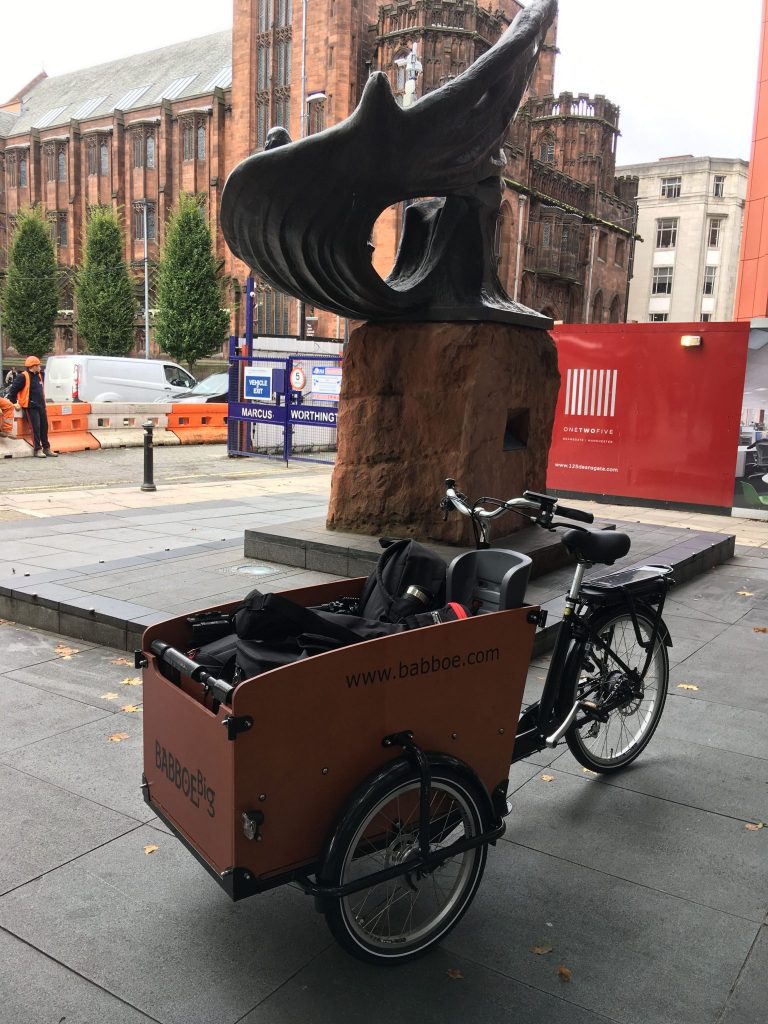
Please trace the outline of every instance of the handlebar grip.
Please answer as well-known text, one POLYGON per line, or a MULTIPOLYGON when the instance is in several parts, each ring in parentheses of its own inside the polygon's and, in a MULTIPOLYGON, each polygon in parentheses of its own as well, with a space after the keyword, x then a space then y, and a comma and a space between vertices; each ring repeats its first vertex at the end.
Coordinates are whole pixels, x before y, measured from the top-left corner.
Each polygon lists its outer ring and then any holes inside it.
POLYGON ((449 489, 454 489, 456 481, 451 478, 445 478, 445 487, 449 489))
POLYGON ((215 698, 221 702, 228 702, 235 687, 226 682, 211 675, 199 664, 168 644, 161 641, 153 641, 151 645, 152 652, 161 660, 173 668, 197 682, 208 688, 215 698))
POLYGON ((556 513, 559 516, 590 524, 594 523, 594 515, 590 513, 577 509, 568 507, 558 503, 556 513))

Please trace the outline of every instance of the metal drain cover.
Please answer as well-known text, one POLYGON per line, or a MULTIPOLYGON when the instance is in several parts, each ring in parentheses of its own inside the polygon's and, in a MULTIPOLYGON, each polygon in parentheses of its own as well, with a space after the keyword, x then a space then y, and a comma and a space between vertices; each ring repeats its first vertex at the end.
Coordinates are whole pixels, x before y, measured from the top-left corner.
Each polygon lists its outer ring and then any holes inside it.
POLYGON ((272 566, 248 564, 244 564, 233 567, 230 571, 234 573, 258 576, 275 575, 277 570, 272 566))

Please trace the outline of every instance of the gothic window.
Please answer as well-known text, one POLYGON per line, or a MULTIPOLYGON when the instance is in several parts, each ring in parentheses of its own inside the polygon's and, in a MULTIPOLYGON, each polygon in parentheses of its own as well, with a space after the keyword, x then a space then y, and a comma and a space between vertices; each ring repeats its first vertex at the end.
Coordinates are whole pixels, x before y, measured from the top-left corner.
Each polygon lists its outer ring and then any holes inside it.
POLYGON ((195 155, 194 144, 194 125, 190 122, 185 122, 182 126, 182 158, 184 162, 192 161, 195 155))
POLYGON ((259 0, 258 7, 258 30, 260 33, 267 32, 271 27, 270 23, 271 5, 270 0, 259 0))
MULTIPOLYGON (((144 203, 136 203, 133 207, 133 236, 134 240, 143 240, 144 236, 144 203)), ((147 227, 147 241, 153 241, 156 236, 156 212, 154 203, 147 203, 146 217, 147 227)))
POLYGON ((289 129, 290 121, 290 96, 282 96, 275 99, 274 109, 275 119, 275 124, 289 129))
POLYGON ((603 319, 603 296, 602 291, 598 291, 594 298, 592 308, 592 323, 602 323, 603 319))
POLYGON ((662 218, 656 221, 656 249, 675 248, 678 228, 678 218, 662 218))
POLYGON ((17 159, 15 154, 11 154, 8 158, 7 166, 8 168, 8 179, 10 187, 16 187, 18 183, 17 172, 17 159))
POLYGON ((291 0, 277 0, 277 27, 288 27, 291 23, 291 0))
POLYGON ((614 261, 616 265, 623 267, 625 262, 626 248, 626 243, 624 239, 619 238, 616 242, 614 261))
POLYGON ((325 102, 322 100, 314 100, 309 106, 309 134, 314 134, 325 129, 325 102))
POLYGON ((552 225, 550 221, 546 221, 542 223, 541 236, 541 244, 543 248, 550 248, 552 244, 552 225))
POLYGON ((555 141, 550 137, 546 137, 539 143, 539 160, 545 163, 554 164, 555 160, 555 141))
POLYGON ((149 169, 155 169, 155 151, 156 147, 154 133, 151 132, 147 134, 146 141, 146 167, 149 169))
POLYGON ((621 308, 621 302, 620 298, 617 294, 612 301, 609 310, 609 323, 616 323, 620 322, 621 308))
POLYGON ((100 146, 100 172, 102 176, 107 176, 109 172, 109 155, 107 143, 102 143, 100 146))
POLYGON ((276 292, 268 288, 256 290, 255 297, 255 319, 259 335, 278 336, 287 335, 289 330, 289 297, 280 292, 276 292))
POLYGON ((55 150, 52 145, 45 146, 46 176, 47 181, 54 181, 56 176, 56 167, 55 150))
POLYGON ((268 89, 269 82, 270 48, 268 43, 264 42, 259 44, 257 50, 257 64, 256 87, 259 92, 268 89))
POLYGON ((663 198, 674 199, 679 198, 681 194, 681 176, 673 176, 671 177, 665 177, 661 179, 661 195, 663 198))
POLYGON ((0 156, 0 194, 4 193, 5 189, 5 172, 4 161, 0 156))
POLYGON ((608 236, 607 232, 601 232, 599 234, 597 252, 598 258, 603 261, 607 261, 608 247, 608 236))
POLYGON ((672 291, 673 267, 657 267, 653 269, 653 277, 651 290, 653 295, 669 295, 672 291))
POLYGON ((276 76, 276 84, 279 86, 286 86, 290 84, 291 78, 291 43, 290 39, 278 39, 276 43, 276 57, 277 61, 276 76))
POLYGON ((132 145, 133 167, 140 168, 144 166, 144 139, 142 131, 134 131, 132 134, 132 145))
POLYGON ((714 294, 715 290, 717 271, 717 267, 713 266, 706 266, 703 285, 703 294, 706 296, 710 296, 714 294))
POLYGON ((198 125, 197 134, 197 160, 201 162, 205 160, 206 152, 206 132, 205 125, 202 123, 198 125))
POLYGON ((22 155, 19 159, 18 168, 18 181, 19 187, 28 187, 27 161, 27 157, 22 155))
POLYGON ((98 173, 98 155, 97 144, 95 140, 91 139, 88 143, 87 148, 87 168, 88 176, 96 176, 98 173))
POLYGON ((66 152, 63 147, 59 149, 57 160, 57 177, 60 182, 66 181, 67 177, 66 168, 66 152))
POLYGON ((261 101, 257 103, 256 114, 256 143, 258 147, 263 147, 265 143, 267 130, 267 125, 268 105, 267 101, 261 101))
POLYGON ((394 56, 393 61, 395 69, 395 93, 401 94, 405 92, 406 78, 406 68, 405 63, 410 52, 406 50, 400 50, 394 56), (398 63, 399 60, 403 63, 398 63))
POLYGON ((60 247, 66 247, 68 243, 68 231, 67 216, 66 212, 59 212, 57 219, 57 225, 58 229, 57 236, 57 242, 60 247))

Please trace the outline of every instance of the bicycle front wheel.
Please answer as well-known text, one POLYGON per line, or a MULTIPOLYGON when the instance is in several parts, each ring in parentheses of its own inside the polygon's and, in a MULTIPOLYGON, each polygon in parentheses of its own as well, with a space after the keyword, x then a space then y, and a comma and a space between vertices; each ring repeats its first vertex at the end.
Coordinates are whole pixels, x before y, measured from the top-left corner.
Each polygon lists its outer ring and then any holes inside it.
MULTIPOLYGON (((454 855, 428 874, 416 869, 333 901, 324 912, 333 937, 352 955, 372 963, 404 963, 424 953, 443 938, 466 911, 477 890, 486 862, 487 846, 483 844, 454 855)), ((343 885, 394 865, 406 865, 417 858, 420 784, 417 773, 405 764, 361 794, 335 836, 333 850, 321 873, 326 884, 343 885)), ((429 823, 430 849, 434 851, 482 832, 481 798, 472 785, 447 770, 434 767, 429 792, 429 823)))
MULTIPOLYGON (((668 690, 669 668, 667 649, 661 634, 657 634, 651 657, 639 641, 631 614, 626 610, 612 609, 595 615, 588 621, 609 649, 601 651, 596 644, 591 654, 585 657, 583 646, 572 651, 571 658, 579 664, 571 663, 566 678, 575 678, 575 687, 571 701, 584 700, 607 720, 578 718, 565 736, 570 751, 579 763, 592 771, 607 773, 623 768, 634 760, 648 744, 661 718, 668 690), (641 677, 638 684, 622 670, 609 652, 614 653, 641 677)), ((653 621, 646 613, 637 612, 637 624, 643 643, 649 642, 653 634, 653 621)))

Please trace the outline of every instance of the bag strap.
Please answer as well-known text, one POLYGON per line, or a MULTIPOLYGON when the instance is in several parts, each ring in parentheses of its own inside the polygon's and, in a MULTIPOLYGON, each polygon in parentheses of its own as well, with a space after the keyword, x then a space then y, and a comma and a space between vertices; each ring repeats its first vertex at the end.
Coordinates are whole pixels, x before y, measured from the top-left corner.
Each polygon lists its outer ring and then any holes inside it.
POLYGON ((383 578, 383 573, 385 568, 394 557, 412 543, 410 539, 404 539, 395 541, 384 550, 377 563, 376 572, 376 580, 386 600, 391 604, 396 598, 388 589, 384 583, 383 578))

